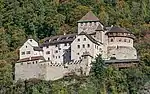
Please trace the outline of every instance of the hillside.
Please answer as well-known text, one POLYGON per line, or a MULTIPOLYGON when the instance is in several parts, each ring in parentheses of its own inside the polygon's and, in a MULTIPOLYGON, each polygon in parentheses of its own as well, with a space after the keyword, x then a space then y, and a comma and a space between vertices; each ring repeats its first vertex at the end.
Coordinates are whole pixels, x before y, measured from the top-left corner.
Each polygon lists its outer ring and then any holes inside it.
POLYGON ((150 81, 149 77, 150 77, 150 23, 150 0, 88 0, 0 0, 0 94, 23 94, 27 92, 26 94, 60 94, 69 94, 73 92, 78 94, 93 94, 103 92, 102 94, 107 91, 108 91, 114 94, 119 94, 124 92, 128 92, 134 94, 137 92, 143 92, 147 89, 146 85, 148 85, 150 81), (113 68, 103 69, 103 66, 100 66, 98 79, 94 73, 96 72, 92 72, 90 77, 78 77, 74 76, 69 78, 65 78, 59 81, 54 82, 50 82, 42 81, 35 79, 30 80, 26 82, 21 81, 17 83, 13 83, 14 73, 13 75, 14 68, 14 64, 18 59, 18 49, 30 36, 41 43, 43 38, 55 35, 63 34, 64 32, 68 34, 77 32, 77 22, 83 16, 90 10, 94 12, 104 26, 109 26, 114 25, 118 26, 123 27, 132 32, 136 36, 135 45, 137 49, 141 60, 139 66, 136 68, 131 68, 123 70, 118 70, 113 68), (74 81, 73 84, 71 79, 75 79, 75 83, 74 81), (65 84, 70 83, 72 84, 65 84))

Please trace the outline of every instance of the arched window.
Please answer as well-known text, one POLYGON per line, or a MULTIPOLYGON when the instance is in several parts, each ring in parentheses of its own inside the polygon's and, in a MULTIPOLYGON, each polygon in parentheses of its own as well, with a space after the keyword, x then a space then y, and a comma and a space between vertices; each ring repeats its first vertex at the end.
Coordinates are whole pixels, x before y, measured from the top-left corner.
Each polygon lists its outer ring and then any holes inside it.
POLYGON ((88 49, 90 46, 90 44, 87 44, 88 49))
POLYGON ((83 43, 83 48, 85 48, 85 45, 83 43))
POLYGON ((112 42, 115 40, 111 39, 109 40, 112 42))
POLYGON ((77 45, 78 48, 80 48, 80 45, 77 45))

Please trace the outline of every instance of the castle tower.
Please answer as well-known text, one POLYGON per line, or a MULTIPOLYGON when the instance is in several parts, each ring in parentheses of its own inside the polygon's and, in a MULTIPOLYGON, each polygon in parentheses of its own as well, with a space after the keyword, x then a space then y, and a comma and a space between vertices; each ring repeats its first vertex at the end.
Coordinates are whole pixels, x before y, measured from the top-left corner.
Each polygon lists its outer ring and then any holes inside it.
POLYGON ((101 26, 103 29, 103 25, 99 22, 101 21, 96 17, 92 11, 90 11, 78 21, 78 34, 80 34, 82 32, 86 32, 88 34, 94 33, 98 26, 98 25, 102 25, 101 26))
POLYGON ((133 46, 134 35, 132 34, 128 31, 123 28, 114 26, 115 27, 113 27, 107 32, 106 33, 106 34, 108 37, 107 53, 109 59, 137 59, 137 54, 136 50, 133 46))

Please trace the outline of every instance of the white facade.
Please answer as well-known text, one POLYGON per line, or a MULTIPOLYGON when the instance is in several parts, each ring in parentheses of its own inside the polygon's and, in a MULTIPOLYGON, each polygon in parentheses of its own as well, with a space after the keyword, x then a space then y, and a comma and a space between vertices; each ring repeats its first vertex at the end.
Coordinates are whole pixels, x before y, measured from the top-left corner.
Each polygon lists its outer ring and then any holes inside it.
POLYGON ((42 51, 38 51, 34 50, 34 47, 39 47, 38 43, 34 40, 32 39, 28 39, 20 49, 19 48, 20 59, 28 58, 38 56, 43 56, 43 52, 42 51))
POLYGON ((61 78, 67 74, 71 73, 72 71, 80 75, 79 71, 81 67, 83 71, 87 76, 89 72, 91 67, 90 63, 97 55, 101 54, 103 59, 106 60, 124 60, 129 61, 133 59, 135 60, 138 59, 136 50, 133 46, 133 38, 134 40, 133 34, 132 34, 128 31, 122 28, 118 27, 109 27, 109 29, 108 29, 102 25, 97 17, 91 12, 88 12, 82 19, 78 21, 78 33, 76 34, 71 34, 55 36, 47 38, 43 41, 45 42, 39 46, 37 42, 32 39, 28 39, 19 50, 20 52, 20 58, 16 64, 15 67, 15 72, 16 80, 21 79, 37 78, 47 80, 55 80, 61 78))

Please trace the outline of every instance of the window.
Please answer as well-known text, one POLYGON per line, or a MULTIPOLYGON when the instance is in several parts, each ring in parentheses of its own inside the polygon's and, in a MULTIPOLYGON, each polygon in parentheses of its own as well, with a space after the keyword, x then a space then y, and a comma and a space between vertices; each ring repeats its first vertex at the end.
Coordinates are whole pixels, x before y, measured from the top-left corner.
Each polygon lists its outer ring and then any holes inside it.
POLYGON ((77 40, 80 41, 80 39, 77 40))
POLYGON ((60 56, 57 57, 60 58, 60 56))
POLYGON ((121 39, 119 39, 119 42, 121 42, 121 39))
POLYGON ((21 52, 21 55, 25 55, 25 52, 21 52))
POLYGON ((33 64, 35 63, 33 62, 32 62, 33 64))
POLYGON ((78 48, 80 48, 80 45, 77 45, 78 48))
POLYGON ((23 62, 21 62, 21 65, 23 65, 23 62))
POLYGON ((30 54, 30 51, 25 52, 28 54, 30 54))
POLYGON ((46 54, 50 54, 50 51, 47 51, 46 54))
POLYGON ((130 44, 130 39, 129 42, 130 44))
POLYGON ((46 48, 49 48, 47 45, 46 48))
POLYGON ((27 46, 26 47, 27 49, 27 46))
POLYGON ((64 46, 67 46, 67 43, 65 43, 64 46))
POLYGON ((83 23, 81 23, 81 26, 83 26, 83 23))
POLYGON ((112 42, 113 42, 113 39, 109 40, 112 42))
POLYGON ((32 40, 29 41, 32 42, 32 40))
POLYGON ((36 60, 36 65, 38 63, 36 60))
POLYGON ((86 38, 84 38, 84 41, 86 41, 86 38))
POLYGON ((56 58, 57 60, 57 55, 56 58))
POLYGON ((49 60, 50 60, 49 56, 48 59, 49 60))
POLYGON ((124 42, 126 42, 126 39, 124 39, 124 42))
POLYGON ((55 47, 58 47, 58 45, 55 45, 55 47))
POLYGON ((87 44, 88 49, 90 46, 90 44, 87 44))
POLYGON ((79 53, 76 54, 79 55, 79 53))
POLYGON ((57 49, 55 52, 56 53, 58 53, 57 49))
POLYGON ((85 45, 83 43, 83 48, 85 48, 85 45))

